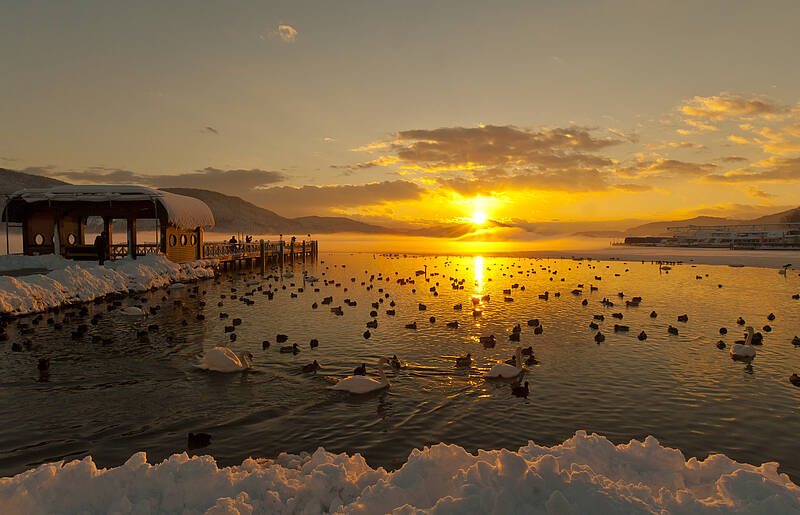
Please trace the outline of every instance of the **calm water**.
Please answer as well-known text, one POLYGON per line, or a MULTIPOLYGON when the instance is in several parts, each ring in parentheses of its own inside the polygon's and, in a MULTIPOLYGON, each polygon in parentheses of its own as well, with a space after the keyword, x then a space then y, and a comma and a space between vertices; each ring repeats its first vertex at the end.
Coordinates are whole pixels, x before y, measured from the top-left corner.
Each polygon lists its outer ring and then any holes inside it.
POLYGON ((164 290, 147 294, 148 303, 163 308, 140 323, 106 311, 106 303, 88 309, 106 314, 84 339, 72 340, 69 333, 92 316, 78 317, 58 332, 43 321, 32 335, 21 336, 11 324, 9 342, 0 343, 0 475, 16 474, 42 462, 92 455, 99 466, 121 465, 134 451, 145 450, 151 462, 185 450, 188 431, 210 432, 213 444, 196 452, 213 454, 221 465, 237 464, 247 456, 272 457, 281 452, 313 451, 318 445, 335 452, 361 452, 371 464, 397 468, 413 448, 444 440, 468 448, 518 448, 529 440, 548 445, 559 443, 580 429, 601 433, 618 443, 650 435, 697 458, 720 452, 745 462, 780 461, 782 470, 800 480, 800 389, 789 384, 789 374, 800 369, 800 351, 790 341, 800 330, 800 302, 790 297, 800 291, 797 273, 781 276, 773 269, 678 265, 666 274, 650 263, 455 257, 403 257, 333 254, 305 270, 333 283, 290 296, 302 284, 300 264, 293 279, 262 279, 263 290, 278 288, 273 300, 255 290, 252 307, 230 298, 256 289, 244 283, 256 275, 241 273, 199 283, 200 293, 194 297, 188 288, 163 301, 164 290), (522 324, 521 346, 532 345, 539 363, 525 375, 533 390, 527 400, 512 396, 508 383, 487 383, 480 374, 498 359, 508 359, 516 345, 506 337, 517 322, 522 324), (348 375, 362 360, 373 374, 377 358, 394 354, 408 362, 407 369, 389 372, 390 390, 361 397, 326 390, 334 379, 348 375), (192 368, 205 349, 229 341, 224 329, 235 316, 244 319, 230 348, 255 354, 255 370, 242 374, 209 373, 192 368), (739 315, 758 330, 768 323, 773 327, 751 366, 730 360, 728 349, 716 349, 719 326, 728 327, 727 344, 742 338, 739 315), (298 355, 280 354, 274 338, 283 332, 302 349, 298 355), (607 315, 601 326, 607 340, 598 346, 588 325, 594 313, 607 315), (48 382, 39 381, 35 358, 50 355, 53 367, 48 382), (372 305, 384 297, 370 340, 362 338, 372 305), (476 319, 470 309, 472 294, 492 296, 476 319), (335 316, 327 306, 310 307, 330 294, 345 313, 335 316), (474 359, 471 370, 454 369, 454 357, 470 352, 474 359), (325 367, 316 375, 302 373, 299 368, 316 358, 325 367), (644 297, 640 307, 626 308, 617 293, 644 297), (32 338, 34 349, 12 353, 12 341, 32 338), (139 342, 135 331, 158 323, 148 342, 139 342), (477 337, 496 334, 497 347, 484 350, 477 337), (526 320, 539 317, 545 332, 536 336, 526 320), (512 289, 513 302, 504 301, 503 291, 515 282, 527 289, 512 289), (92 343, 92 335, 113 336, 111 344, 92 343), (630 325, 630 333, 613 333, 614 322, 630 325), (452 289, 450 276, 463 281, 464 289, 452 289), (580 297, 569 293, 581 282, 586 287, 580 297), (607 309, 599 301, 608 296, 617 305, 607 309), (415 278, 416 284, 398 285, 397 278, 415 278), (670 323, 680 329, 678 337, 666 333, 670 323), (645 343, 636 338, 642 328, 649 334, 645 343), (310 338, 319 338, 320 347, 310 350, 310 338), (393 299, 397 316, 385 314, 393 299), (610 317, 612 311, 625 314, 621 322, 610 317), (687 313, 688 323, 677 322, 676 316, 687 313), (344 304, 345 297, 357 301, 355 308, 344 304), (413 274, 427 265, 427 277, 413 274), (458 320, 458 330, 444 324, 458 320), (404 328, 415 320, 418 330, 404 328), (549 301, 537 296, 549 290, 549 301), (273 345, 262 351, 264 339, 273 345))

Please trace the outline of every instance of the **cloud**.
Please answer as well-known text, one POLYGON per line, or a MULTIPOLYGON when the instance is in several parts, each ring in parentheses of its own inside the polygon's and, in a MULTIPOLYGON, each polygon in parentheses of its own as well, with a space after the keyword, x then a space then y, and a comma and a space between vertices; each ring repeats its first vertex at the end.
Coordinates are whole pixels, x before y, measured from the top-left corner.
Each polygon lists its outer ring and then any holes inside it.
POLYGON ((763 151, 767 153, 781 155, 793 154, 800 151, 800 123, 794 123, 775 129, 766 127, 753 131, 763 139, 756 138, 754 142, 760 144, 763 151))
POLYGON ((657 150, 673 148, 674 149, 692 149, 703 150, 708 149, 706 145, 700 143, 688 141, 681 141, 677 142, 673 141, 671 142, 663 142, 659 144, 644 144, 645 147, 652 150, 657 150))
POLYGON ((632 165, 615 170, 616 174, 622 177, 632 178, 639 177, 674 177, 678 176, 699 177, 710 173, 717 169, 718 165, 711 163, 699 163, 689 162, 665 158, 660 158, 654 161, 640 161, 632 165))
POLYGON ((322 138, 323 142, 334 142, 335 140, 335 138, 329 137, 324 137, 322 138))
POLYGON ((577 170, 559 170, 542 172, 531 170, 510 174, 495 171, 488 175, 474 174, 470 176, 458 175, 440 176, 435 179, 436 184, 443 188, 467 197, 518 190, 534 190, 578 193, 609 190, 605 174, 595 169, 579 169, 577 170))
POLYGON ((244 193, 240 192, 240 196, 259 205, 275 210, 285 216, 298 216, 322 210, 330 212, 347 208, 379 205, 387 202, 419 200, 427 190, 414 182, 403 180, 396 180, 354 185, 334 185, 316 186, 308 185, 300 187, 284 186, 260 188, 244 193))
POLYGON ((628 183, 619 183, 613 185, 613 188, 629 192, 643 192, 652 190, 652 186, 644 184, 628 183))
POLYGON ((744 191, 747 195, 751 197, 765 200, 769 200, 773 198, 777 197, 777 195, 766 192, 761 189, 757 186, 747 186, 744 191))
POLYGON ((748 161, 748 159, 740 156, 728 156, 720 158, 720 161, 729 163, 738 162, 743 162, 748 161))
POLYGON ((746 97, 742 95, 728 92, 723 92, 718 95, 706 97, 696 96, 678 109, 681 113, 689 117, 711 120, 721 120, 733 118, 749 118, 754 117, 775 118, 788 112, 788 108, 763 97, 746 97))
POLYGON ((218 130, 213 127, 209 126, 205 126, 203 129, 203 131, 204 133, 217 135, 219 134, 218 130))
POLYGON ((715 174, 707 175, 703 180, 707 182, 718 183, 736 183, 759 182, 793 182, 800 181, 800 158, 770 158, 758 166, 763 170, 756 170, 745 168, 733 170, 724 174, 715 174))
MULTIPOLYGON (((177 174, 166 174, 158 175, 142 174, 126 170, 100 167, 95 167, 84 170, 55 172, 51 169, 44 169, 44 173, 39 174, 53 176, 73 183, 110 184, 138 184, 158 188, 173 187, 206 189, 237 195, 246 190, 283 181, 287 178, 283 173, 258 169, 237 169, 225 170, 209 167, 199 171, 177 174)), ((26 169, 26 173, 32 173, 26 169)))
POLYGON ((610 163, 609 158, 587 153, 623 143, 620 139, 608 137, 595 137, 588 128, 578 127, 530 130, 509 126, 484 125, 470 128, 453 127, 430 130, 421 129, 400 131, 396 135, 396 140, 389 149, 398 159, 399 163, 429 169, 441 169, 445 168, 466 169, 493 166, 532 166, 544 168, 578 166, 596 166, 610 163))
POLYGON ((287 43, 295 43, 298 37, 298 33, 295 28, 288 24, 279 24, 276 29, 270 32, 269 36, 272 38, 279 38, 282 42, 287 43))

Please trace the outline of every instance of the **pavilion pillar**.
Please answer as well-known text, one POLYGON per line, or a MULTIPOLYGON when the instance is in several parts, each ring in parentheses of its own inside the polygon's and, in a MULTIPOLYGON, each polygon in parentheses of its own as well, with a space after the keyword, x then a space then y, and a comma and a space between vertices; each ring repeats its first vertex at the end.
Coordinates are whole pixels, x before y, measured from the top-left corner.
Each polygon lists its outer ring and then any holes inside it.
POLYGON ((128 244, 128 256, 132 259, 136 260, 137 237, 136 218, 127 218, 128 244))
POLYGON ((108 260, 114 258, 111 254, 111 247, 113 243, 112 232, 112 226, 113 218, 103 216, 103 230, 106 234, 106 247, 104 250, 105 256, 108 260))
POLYGON ((53 238, 54 252, 55 255, 60 256, 61 254, 61 247, 60 228, 61 230, 60 216, 57 215, 55 218, 53 234, 53 238))

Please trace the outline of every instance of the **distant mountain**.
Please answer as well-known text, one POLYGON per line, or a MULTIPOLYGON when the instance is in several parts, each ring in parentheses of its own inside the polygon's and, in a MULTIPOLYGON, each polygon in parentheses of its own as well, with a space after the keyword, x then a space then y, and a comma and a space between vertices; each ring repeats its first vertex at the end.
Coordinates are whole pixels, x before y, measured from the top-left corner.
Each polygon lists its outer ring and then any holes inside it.
POLYGON ((202 189, 178 188, 162 188, 166 191, 200 199, 208 205, 214 215, 216 222, 214 232, 244 232, 252 234, 287 234, 356 232, 363 233, 385 233, 390 231, 385 228, 360 222, 342 217, 325 217, 311 216, 296 218, 285 218, 270 210, 262 208, 240 198, 202 189))
POLYGON ((47 188, 67 184, 65 182, 47 177, 29 174, 6 169, 0 167, 0 196, 6 196, 19 190, 29 188, 47 188))
POLYGON ((746 223, 777 223, 800 222, 800 207, 798 207, 770 215, 763 216, 759 218, 752 220, 746 223))
POLYGON ((669 227, 683 227, 691 225, 723 225, 743 223, 748 223, 745 221, 718 217, 701 216, 689 219, 648 223, 628 229, 624 232, 626 236, 669 236, 674 234, 666 229, 669 227))

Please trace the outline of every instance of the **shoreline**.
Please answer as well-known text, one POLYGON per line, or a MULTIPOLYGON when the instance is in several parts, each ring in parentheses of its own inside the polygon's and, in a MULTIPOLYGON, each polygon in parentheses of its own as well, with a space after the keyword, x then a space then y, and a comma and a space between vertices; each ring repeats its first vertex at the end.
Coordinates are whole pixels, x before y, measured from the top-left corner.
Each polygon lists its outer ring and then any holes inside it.
POLYGON ((150 255, 134 260, 128 258, 107 262, 102 266, 94 262, 74 261, 51 255, 39 256, 0 256, 0 317, 10 319, 93 302, 98 302, 104 299, 168 287, 176 283, 186 283, 216 277, 216 260, 200 260, 179 264, 171 262, 162 256, 150 255), (46 269, 46 273, 33 273, 29 275, 5 275, 6 271, 11 273, 28 270, 46 269))
POLYGON ((281 454, 274 458, 249 458, 232 467, 219 467, 211 455, 174 454, 158 464, 148 464, 145 452, 134 453, 122 466, 98 469, 90 456, 79 460, 43 464, 14 476, 0 478, 0 502, 9 513, 44 513, 52 510, 52 500, 58 497, 61 511, 89 513, 148 511, 181 511, 223 513, 388 513, 398 509, 453 513, 520 512, 563 513, 656 513, 660 512, 717 513, 721 511, 786 513, 800 511, 800 488, 772 462, 757 466, 735 461, 722 454, 712 454, 704 459, 686 458, 680 450, 662 446, 654 436, 615 445, 602 435, 580 431, 554 447, 538 446, 532 441, 517 450, 478 450, 474 455, 458 445, 441 443, 412 450, 404 464, 394 471, 371 467, 360 454, 333 454, 320 447, 313 453, 281 454), (58 493, 72 492, 67 498, 58 493))

